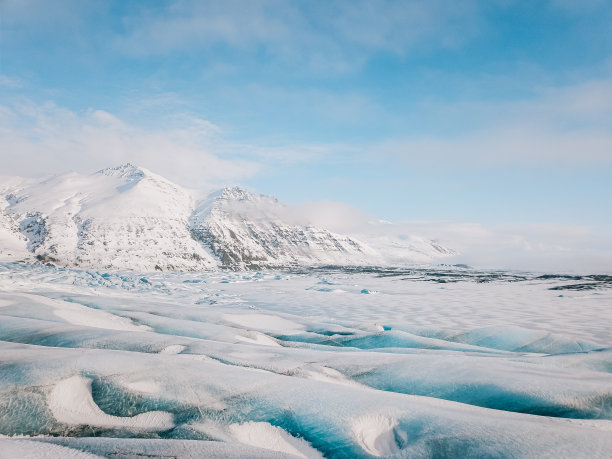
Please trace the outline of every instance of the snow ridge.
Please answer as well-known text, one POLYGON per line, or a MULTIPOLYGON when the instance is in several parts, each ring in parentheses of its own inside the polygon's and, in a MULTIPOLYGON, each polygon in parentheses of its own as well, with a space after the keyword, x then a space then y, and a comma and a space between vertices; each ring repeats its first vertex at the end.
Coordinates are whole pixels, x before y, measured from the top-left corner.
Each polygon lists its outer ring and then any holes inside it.
POLYGON ((129 181, 138 181, 145 177, 145 173, 143 169, 138 168, 130 163, 128 163, 115 167, 107 168, 99 171, 96 173, 112 177, 124 178, 129 181))

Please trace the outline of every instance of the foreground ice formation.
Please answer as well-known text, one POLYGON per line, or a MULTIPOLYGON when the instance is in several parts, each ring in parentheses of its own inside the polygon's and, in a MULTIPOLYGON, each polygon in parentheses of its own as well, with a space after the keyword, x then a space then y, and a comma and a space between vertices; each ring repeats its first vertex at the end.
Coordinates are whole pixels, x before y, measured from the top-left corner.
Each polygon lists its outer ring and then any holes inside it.
POLYGON ((612 452, 612 373, 611 318, 612 291, 606 278, 574 278, 463 270, 327 270, 158 274, 110 273, 0 263, 0 456, 25 457, 407 457, 610 457, 612 452))
POLYGON ((135 416, 121 417, 108 415, 101 410, 93 400, 91 389, 92 380, 79 375, 76 375, 56 383, 48 397, 47 404, 57 422, 68 425, 85 425, 106 428, 125 428, 137 430, 144 430, 159 431, 168 430, 174 427, 174 418, 171 413, 156 411, 142 413, 135 416))

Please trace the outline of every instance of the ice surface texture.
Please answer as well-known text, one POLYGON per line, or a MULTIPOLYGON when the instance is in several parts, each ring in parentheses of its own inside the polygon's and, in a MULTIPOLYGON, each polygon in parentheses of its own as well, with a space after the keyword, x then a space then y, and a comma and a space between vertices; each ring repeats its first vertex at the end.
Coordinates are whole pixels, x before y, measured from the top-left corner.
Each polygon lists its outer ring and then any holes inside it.
POLYGON ((585 283, 585 279, 478 272, 460 269, 387 271, 328 270, 168 274, 111 273, 0 263, 0 436, 0 453, 29 457, 160 456, 205 457, 610 457, 612 451, 612 378, 611 317, 612 291, 601 278, 591 290, 568 288, 585 283), (560 298, 558 287, 566 286, 560 298))

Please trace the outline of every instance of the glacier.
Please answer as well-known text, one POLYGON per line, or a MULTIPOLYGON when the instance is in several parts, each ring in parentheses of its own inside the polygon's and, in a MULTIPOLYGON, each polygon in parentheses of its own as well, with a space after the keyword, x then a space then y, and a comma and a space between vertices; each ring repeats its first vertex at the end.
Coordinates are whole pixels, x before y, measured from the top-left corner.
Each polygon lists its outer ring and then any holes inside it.
POLYGON ((570 276, 479 270, 445 266, 393 268, 329 267, 174 272, 85 269, 3 261, 0 265, 0 456, 63 457, 325 457, 609 457, 612 450, 612 353, 611 330, 612 278, 608 276, 570 276))

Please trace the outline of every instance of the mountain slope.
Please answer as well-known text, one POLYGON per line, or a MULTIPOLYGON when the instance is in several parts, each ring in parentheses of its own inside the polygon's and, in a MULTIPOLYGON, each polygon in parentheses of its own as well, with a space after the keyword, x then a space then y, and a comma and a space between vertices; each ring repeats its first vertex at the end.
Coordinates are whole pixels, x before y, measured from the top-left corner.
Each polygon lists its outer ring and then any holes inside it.
POLYGON ((227 188, 212 195, 195 210, 191 220, 192 236, 204 244, 210 247, 223 265, 250 268, 273 266, 312 265, 367 265, 381 262, 379 255, 374 249, 351 237, 335 234, 327 230, 309 225, 305 226, 284 221, 284 206, 272 197, 253 194, 239 188, 227 188))
MULTIPOLYGON (((19 226, 12 216, 8 214, 2 209, 0 209, 0 260, 8 260, 16 258, 22 258, 27 256, 27 239, 19 230, 19 226)), ((4 198, 1 198, 0 203, 4 200, 4 198)))
POLYGON ((5 205, 0 207, 0 257, 55 264, 59 266, 110 269, 192 271, 218 268, 251 269, 275 267, 326 265, 379 265, 429 261, 452 252, 426 239, 413 238, 402 241, 391 238, 378 238, 373 244, 364 242, 364 238, 338 234, 297 219, 290 209, 272 197, 254 194, 239 188, 226 188, 199 200, 186 190, 145 169, 126 164, 89 175, 70 173, 52 177, 40 182, 29 180, 4 179, 0 187, 5 205))
POLYGON ((19 187, 9 195, 9 211, 20 224, 20 232, 26 236, 31 257, 63 266, 75 266, 103 269, 134 269, 143 271, 162 270, 191 270, 212 268, 217 265, 216 260, 198 243, 191 238, 187 224, 192 208, 191 196, 184 190, 161 177, 146 170, 127 164, 122 166, 103 170, 89 176, 72 173, 54 177, 34 185, 19 187))

